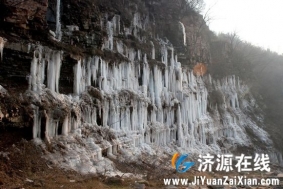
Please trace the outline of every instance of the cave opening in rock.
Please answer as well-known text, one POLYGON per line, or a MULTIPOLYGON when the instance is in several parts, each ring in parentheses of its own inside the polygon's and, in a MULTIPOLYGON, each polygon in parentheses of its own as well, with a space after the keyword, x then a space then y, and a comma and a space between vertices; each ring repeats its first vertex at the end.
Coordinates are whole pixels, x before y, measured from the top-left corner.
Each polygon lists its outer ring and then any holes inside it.
POLYGON ((175 108, 174 113, 174 123, 177 124, 177 110, 175 108))
POLYGON ((178 141, 179 140, 178 135, 178 131, 174 132, 176 133, 176 141, 178 141))
POLYGON ((32 125, 22 127, 16 126, 11 125, 7 124, 4 125, 0 124, 0 152, 2 147, 3 149, 19 142, 23 139, 28 140, 28 141, 33 139, 32 132, 32 125))
POLYGON ((96 121, 97 125, 102 126, 103 112, 101 112, 101 116, 99 116, 99 111, 101 110, 97 109, 97 117, 96 115, 97 120, 96 121))
POLYGON ((143 77, 143 67, 141 67, 140 72, 140 76, 138 78, 139 86, 142 86, 144 84, 142 83, 143 77))
POLYGON ((102 157, 107 157, 107 149, 103 149, 102 152, 102 157))
POLYGON ((60 120, 58 123, 57 134, 58 135, 62 135, 63 124, 60 120))
POLYGON ((41 126, 40 132, 41 130, 40 134, 40 138, 44 140, 45 139, 46 125, 46 119, 47 118, 43 117, 41 119, 41 124, 40 128, 41 126))
POLYGON ((153 133, 152 129, 150 129, 150 130, 150 143, 153 143, 153 135, 152 137, 153 133))

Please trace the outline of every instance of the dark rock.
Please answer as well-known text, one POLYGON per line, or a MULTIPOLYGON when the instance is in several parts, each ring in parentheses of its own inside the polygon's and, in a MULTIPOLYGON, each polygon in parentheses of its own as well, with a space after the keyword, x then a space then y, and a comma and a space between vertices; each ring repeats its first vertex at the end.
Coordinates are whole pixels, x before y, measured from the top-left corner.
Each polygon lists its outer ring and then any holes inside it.
POLYGON ((118 183, 118 185, 123 183, 123 179, 122 178, 117 176, 118 177, 110 177, 106 179, 106 183, 109 184, 113 184, 117 185, 118 183))
POLYGON ((1 14, 3 22, 7 24, 11 24, 15 27, 21 28, 26 30, 31 29, 39 30, 43 30, 45 29, 47 25, 46 20, 46 16, 48 4, 48 0, 28 0, 24 1, 20 0, 8 0, 4 1, 1 1, 0 6, 3 11, 1 9, 1 14))
POLYGON ((135 183, 134 186, 135 189, 145 189, 145 184, 137 183, 135 183))
POLYGON ((139 180, 141 181, 137 181, 137 183, 147 185, 145 186, 149 186, 149 182, 145 180, 139 180))
POLYGON ((35 180, 33 184, 34 187, 43 187, 44 185, 42 180, 35 180))
POLYGON ((211 185, 206 186, 210 189, 224 189, 224 186, 222 185, 215 186, 213 185, 214 186, 211 185))

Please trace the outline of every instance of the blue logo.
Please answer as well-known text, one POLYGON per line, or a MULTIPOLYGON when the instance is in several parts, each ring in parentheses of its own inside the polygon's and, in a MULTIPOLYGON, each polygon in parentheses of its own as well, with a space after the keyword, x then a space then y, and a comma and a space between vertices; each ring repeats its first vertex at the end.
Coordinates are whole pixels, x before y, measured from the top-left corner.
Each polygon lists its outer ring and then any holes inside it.
POLYGON ((178 171, 176 172, 183 173, 184 173, 190 169, 195 163, 193 162, 184 162, 187 158, 190 155, 186 154, 180 155, 179 153, 175 153, 172 158, 171 160, 172 166, 178 171))

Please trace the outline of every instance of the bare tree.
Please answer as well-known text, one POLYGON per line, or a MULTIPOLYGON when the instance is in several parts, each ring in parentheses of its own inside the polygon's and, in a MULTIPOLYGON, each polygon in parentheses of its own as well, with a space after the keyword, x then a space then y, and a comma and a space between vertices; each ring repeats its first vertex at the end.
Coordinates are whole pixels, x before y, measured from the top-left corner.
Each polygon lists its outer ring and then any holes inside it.
POLYGON ((188 6, 192 9, 198 12, 202 11, 204 9, 205 5, 205 4, 203 0, 187 0, 187 6, 188 6))

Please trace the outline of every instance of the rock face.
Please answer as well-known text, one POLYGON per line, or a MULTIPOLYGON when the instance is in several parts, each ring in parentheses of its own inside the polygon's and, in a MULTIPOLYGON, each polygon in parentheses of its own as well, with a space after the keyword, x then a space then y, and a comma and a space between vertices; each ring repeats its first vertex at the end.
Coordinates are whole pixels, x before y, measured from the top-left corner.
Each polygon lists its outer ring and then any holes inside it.
POLYGON ((18 0, 5 0, 1 2, 1 16, 3 20, 0 22, 4 22, 2 24, 19 28, 29 30, 29 29, 36 30, 42 30, 46 29, 47 26, 46 17, 48 5, 48 0, 30 0, 26 1, 18 0))
MULTIPOLYGON (((83 173, 102 173, 108 171, 113 171, 114 167, 111 161, 105 157, 118 158, 122 161, 130 161, 135 159, 143 153, 154 155, 157 149, 172 153, 176 150, 198 154, 207 153, 233 152, 242 147, 251 149, 251 153, 266 151, 270 153, 273 161, 282 164, 282 157, 280 153, 275 153, 268 135, 261 127, 263 117, 259 115, 253 119, 249 116, 257 106, 246 85, 234 76, 225 78, 221 81, 214 81, 209 74, 203 77, 194 75, 193 70, 183 66, 178 60, 178 54, 173 45, 167 40, 152 35, 154 30, 149 8, 143 4, 138 9, 137 4, 126 1, 125 5, 131 16, 126 19, 121 15, 102 6, 99 8, 94 5, 90 9, 97 10, 98 18, 85 18, 76 23, 75 18, 71 15, 62 14, 61 9, 77 9, 82 2, 88 5, 89 1, 72 1, 68 2, 57 0, 56 4, 55 27, 49 26, 50 41, 44 41, 40 44, 26 43, 19 46, 17 42, 8 44, 4 50, 4 57, 0 67, 5 74, 0 78, 0 82, 8 91, 11 86, 6 84, 15 74, 19 68, 18 78, 25 78, 22 82, 26 84, 26 91, 21 94, 21 101, 29 104, 29 109, 32 113, 33 139, 44 147, 45 143, 54 147, 55 151, 48 153, 46 158, 63 167, 74 169, 83 173), (13 73, 9 59, 9 54, 16 54, 14 59, 25 60, 31 58, 27 73, 23 72, 23 66, 19 62, 13 73), (64 18, 70 16, 69 24, 65 26, 60 15, 64 18), (139 11, 142 6, 143 12, 139 11)), ((4 14, 5 22, 13 23, 17 27, 29 29, 27 20, 32 16, 33 28, 45 29, 47 10, 47 2, 31 1, 17 5, 14 1, 4 1, 4 5, 13 11, 9 14, 4 14)), ((181 22, 177 22, 182 26, 177 31, 182 33, 181 38, 182 45, 187 46, 185 25, 181 22)), ((0 115, 2 119, 10 117, 2 112, 8 112, 7 108, 2 110, 3 102, 0 106, 0 115)))

